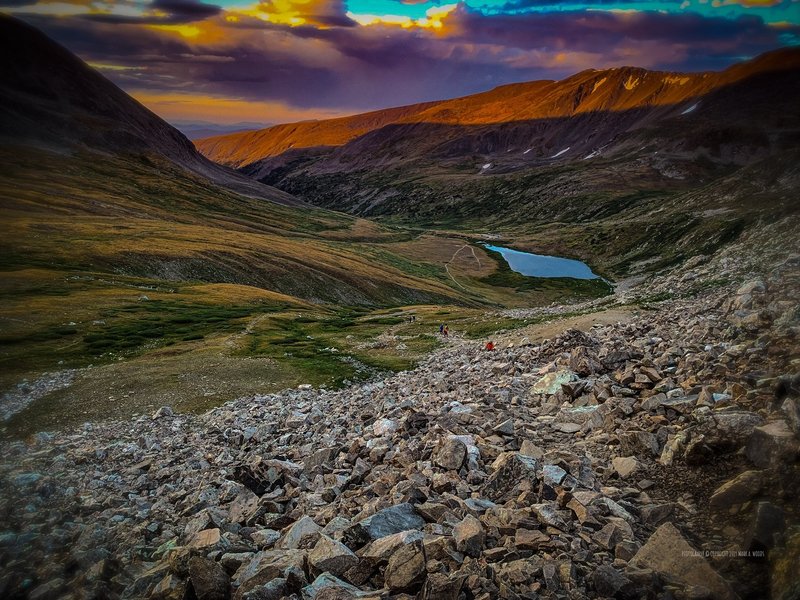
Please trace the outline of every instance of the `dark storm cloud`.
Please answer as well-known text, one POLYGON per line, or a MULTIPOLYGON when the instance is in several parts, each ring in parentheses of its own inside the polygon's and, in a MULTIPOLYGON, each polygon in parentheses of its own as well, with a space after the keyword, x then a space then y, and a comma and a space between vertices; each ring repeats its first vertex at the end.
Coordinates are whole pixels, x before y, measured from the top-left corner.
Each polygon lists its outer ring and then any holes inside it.
MULTIPOLYGON (((759 16, 743 16, 733 19, 706 17, 696 13, 689 13, 576 11, 511 15, 502 14, 490 15, 460 8, 451 15, 451 26, 457 31, 454 38, 465 42, 495 44, 526 50, 544 49, 591 53, 598 56, 598 66, 615 66, 621 58, 629 58, 629 64, 669 69, 700 70, 734 62, 745 56, 752 56, 780 45, 780 31, 766 25, 759 16), (639 48, 648 48, 648 53, 636 54, 639 48)), ((796 25, 782 31, 800 32, 796 25)))
POLYGON ((165 36, 156 31, 125 23, 121 24, 92 21, 79 17, 65 17, 54 19, 45 16, 33 15, 26 16, 25 20, 88 61, 113 63, 123 66, 134 66, 155 61, 165 61, 172 56, 178 56, 182 53, 193 54, 192 49, 180 39, 165 36))
POLYGON ((154 0, 151 5, 152 9, 157 9, 163 11, 172 15, 181 16, 195 20, 202 19, 216 15, 221 11, 221 7, 215 5, 207 4, 190 0, 154 0))
POLYGON ((190 0, 156 0, 147 7, 151 10, 140 15, 126 15, 110 13, 93 13, 82 15, 81 18, 88 20, 116 24, 184 24, 203 20, 221 13, 221 7, 190 0))

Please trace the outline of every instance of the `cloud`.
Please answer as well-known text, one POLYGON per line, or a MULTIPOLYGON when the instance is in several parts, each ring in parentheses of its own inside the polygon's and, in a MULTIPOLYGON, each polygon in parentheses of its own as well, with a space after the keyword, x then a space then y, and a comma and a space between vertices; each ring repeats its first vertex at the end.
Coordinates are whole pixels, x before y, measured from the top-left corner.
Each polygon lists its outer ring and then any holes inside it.
MULTIPOLYGON (((749 8, 758 7, 773 7, 782 4, 783 0, 713 0, 711 4, 715 7, 738 5, 749 8)), ((793 1, 797 0, 790 0, 793 1)))
MULTIPOLYGON (((781 45, 786 36, 800 36, 798 25, 769 26, 758 15, 730 19, 690 13, 634 12, 619 13, 581 9, 517 14, 487 14, 460 4, 443 15, 440 28, 404 27, 381 22, 365 26, 342 20, 342 1, 309 1, 263 2, 251 10, 225 10, 191 21, 209 5, 185 7, 186 1, 164 0, 161 10, 175 21, 154 23, 97 21, 79 17, 52 18, 31 15, 26 18, 88 61, 107 66, 104 72, 125 90, 136 90, 142 99, 196 94, 211 120, 213 99, 229 107, 240 101, 255 111, 259 105, 276 114, 248 115, 248 119, 278 122, 289 115, 276 107, 290 107, 303 116, 346 113, 470 94, 510 82, 563 78, 583 69, 631 65, 677 71, 717 69, 781 45)), ((170 104, 172 111, 190 110, 186 102, 170 104)), ((224 113, 234 119, 235 109, 224 113)))
POLYGON ((302 25, 310 25, 326 27, 345 27, 354 26, 355 22, 346 15, 347 11, 343 0, 262 0, 251 13, 262 15, 265 19, 273 23, 295 26, 302 25))
POLYGON ((195 20, 200 20, 217 14, 221 11, 221 7, 215 5, 207 4, 194 0, 154 0, 151 5, 152 9, 156 11, 162 11, 170 15, 181 16, 195 20))
POLYGON ((96 11, 90 4, 90 11, 82 15, 84 19, 120 24, 155 24, 172 25, 183 24, 201 21, 219 14, 222 10, 220 6, 208 4, 195 0, 155 0, 142 8, 140 4, 131 2, 126 3, 120 2, 114 5, 114 10, 108 11, 96 11), (119 9, 127 4, 132 10, 125 11, 119 9))
POLYGON ((287 122, 323 118, 330 118, 352 114, 354 111, 328 109, 324 107, 316 107, 309 109, 298 109, 281 102, 253 101, 232 98, 184 93, 154 93, 147 91, 132 90, 131 95, 165 119, 175 121, 187 119, 192 120, 205 120, 211 117, 215 123, 235 123, 243 121, 264 122, 287 122))

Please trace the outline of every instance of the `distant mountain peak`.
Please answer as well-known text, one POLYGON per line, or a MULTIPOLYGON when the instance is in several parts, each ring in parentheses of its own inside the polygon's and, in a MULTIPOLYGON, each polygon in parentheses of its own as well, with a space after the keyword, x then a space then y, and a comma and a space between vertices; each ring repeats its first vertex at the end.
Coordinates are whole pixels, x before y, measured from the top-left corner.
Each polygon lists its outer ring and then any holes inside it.
POLYGON ((304 148, 343 146, 365 135, 385 127, 432 123, 462 127, 485 126, 546 119, 558 119, 587 113, 628 111, 653 107, 678 106, 757 74, 800 67, 800 48, 786 48, 768 53, 718 72, 679 72, 652 70, 631 66, 584 70, 559 81, 543 80, 502 85, 485 92, 453 99, 381 110, 335 119, 279 125, 253 132, 237 133, 196 140, 195 144, 204 155, 215 161, 236 167, 243 167, 261 160, 304 148))

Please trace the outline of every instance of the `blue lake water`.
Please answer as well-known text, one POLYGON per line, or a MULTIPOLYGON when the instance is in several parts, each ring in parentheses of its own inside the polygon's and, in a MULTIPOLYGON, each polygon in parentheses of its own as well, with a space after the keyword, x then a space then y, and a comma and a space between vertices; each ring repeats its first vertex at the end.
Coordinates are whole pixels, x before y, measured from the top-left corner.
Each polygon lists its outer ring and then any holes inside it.
POLYGON ((526 276, 549 278, 562 277, 580 279, 596 279, 600 277, 593 273, 590 267, 581 261, 552 256, 534 254, 488 244, 483 245, 488 249, 500 253, 507 262, 512 270, 526 276))

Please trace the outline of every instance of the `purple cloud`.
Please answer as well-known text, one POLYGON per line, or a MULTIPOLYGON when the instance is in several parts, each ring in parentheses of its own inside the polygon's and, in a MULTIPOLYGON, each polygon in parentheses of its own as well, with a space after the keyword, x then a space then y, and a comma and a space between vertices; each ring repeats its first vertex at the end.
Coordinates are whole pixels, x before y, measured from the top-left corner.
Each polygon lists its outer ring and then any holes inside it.
MULTIPOLYGON (((223 13, 199 22, 200 28, 210 27, 215 34, 193 38, 125 23, 98 22, 77 17, 53 19, 34 15, 27 19, 87 60, 129 67, 108 73, 123 89, 202 94, 255 101, 280 102, 293 107, 357 111, 464 95, 512 82, 560 78, 584 69, 631 65, 670 70, 696 70, 719 68, 781 45, 781 35, 800 35, 800 28, 793 25, 778 29, 765 24, 760 17, 713 18, 691 13, 618 13, 581 10, 517 15, 487 15, 461 5, 447 16, 441 31, 388 25, 354 26, 351 21, 322 26, 341 18, 342 2, 321 2, 305 15, 308 24, 293 28, 243 15, 230 23, 223 13)), ((212 7, 178 0, 162 0, 162 10, 187 20, 212 7)))

